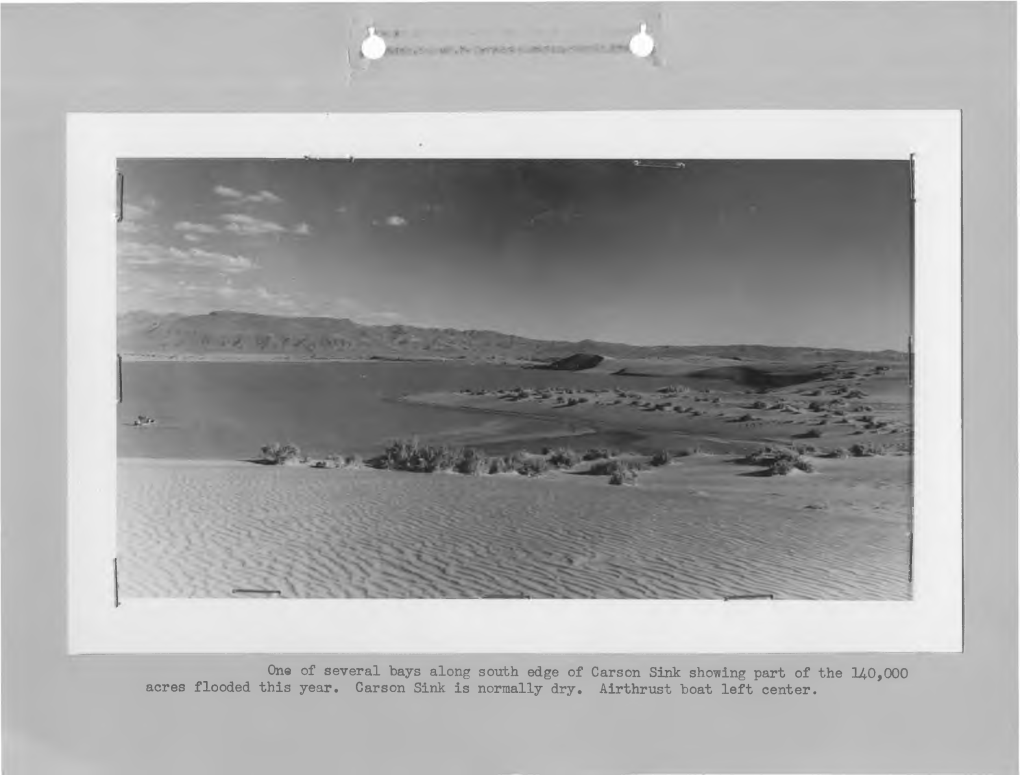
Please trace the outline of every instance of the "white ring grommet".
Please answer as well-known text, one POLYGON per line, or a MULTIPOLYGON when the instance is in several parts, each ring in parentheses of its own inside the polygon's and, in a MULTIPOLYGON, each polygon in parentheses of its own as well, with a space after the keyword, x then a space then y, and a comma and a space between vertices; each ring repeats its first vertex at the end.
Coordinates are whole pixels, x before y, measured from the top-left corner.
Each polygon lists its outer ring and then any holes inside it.
POLYGON ((630 50, 633 55, 639 58, 644 58, 649 56, 654 49, 654 40, 652 36, 647 33, 647 25, 643 23, 640 26, 640 31, 631 38, 629 45, 630 50))
POLYGON ((384 56, 387 47, 385 41, 381 36, 377 35, 374 27, 369 27, 368 31, 368 35, 362 43, 361 48, 361 53, 366 59, 373 60, 378 60, 384 56))

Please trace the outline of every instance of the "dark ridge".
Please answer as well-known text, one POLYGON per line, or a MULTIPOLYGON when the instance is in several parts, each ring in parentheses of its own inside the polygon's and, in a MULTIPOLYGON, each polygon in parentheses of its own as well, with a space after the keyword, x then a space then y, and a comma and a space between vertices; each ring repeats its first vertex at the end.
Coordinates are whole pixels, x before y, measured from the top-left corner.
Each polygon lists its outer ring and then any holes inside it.
POLYGON ((590 369, 596 367, 604 360, 603 356, 595 354, 576 353, 565 358, 560 359, 548 364, 543 365, 537 368, 549 370, 568 371, 581 371, 590 369))
POLYGON ((812 381, 819 379, 828 372, 818 369, 807 371, 770 371, 758 368, 746 366, 724 366, 697 371, 687 374, 689 378, 726 381, 741 385, 752 387, 780 388, 812 381))

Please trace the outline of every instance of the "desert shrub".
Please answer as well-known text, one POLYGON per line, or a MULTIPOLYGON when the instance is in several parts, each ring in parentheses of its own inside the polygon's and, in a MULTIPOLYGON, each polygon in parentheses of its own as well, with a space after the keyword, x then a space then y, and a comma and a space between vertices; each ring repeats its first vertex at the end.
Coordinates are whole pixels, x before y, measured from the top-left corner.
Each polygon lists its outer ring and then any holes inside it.
POLYGON ((703 453, 702 447, 696 446, 695 447, 685 448, 678 450, 674 453, 673 452, 674 457, 684 457, 698 455, 703 453))
POLYGON ((647 468, 647 464, 640 460, 628 459, 612 459, 608 460, 599 460, 594 462, 592 466, 588 469, 588 473, 594 475, 607 475, 611 476, 615 473, 622 471, 639 471, 647 468))
POLYGON ((816 428, 812 428, 808 430, 803 434, 803 438, 819 438, 822 436, 822 432, 816 428))
POLYGON ((446 445, 423 445, 415 438, 395 441, 388 446, 377 461, 380 467, 399 470, 428 473, 453 470, 462 454, 460 450, 446 445))
POLYGON ((620 461, 613 459, 598 459, 589 467, 588 472, 593 475, 610 475, 620 467, 620 461))
POLYGON ((261 458, 264 462, 275 465, 286 465, 301 462, 302 456, 300 448, 293 444, 288 444, 272 443, 261 448, 261 458))
POLYGON ((517 462, 512 456, 501 456, 488 459, 488 473, 493 475, 513 472, 516 468, 517 462))
POLYGON ((753 415, 749 414, 744 414, 737 419, 738 422, 750 422, 756 419, 753 415))
POLYGON ((783 454, 773 458, 764 464, 767 466, 766 472, 768 476, 784 475, 788 475, 795 469, 810 473, 815 470, 814 464, 810 461, 791 450, 782 450, 783 454))
POLYGON ((578 464, 581 460, 581 455, 571 448, 562 447, 555 450, 548 456, 549 465, 555 468, 569 468, 578 464))
POLYGON ((410 468, 412 461, 417 457, 419 445, 417 438, 396 440, 387 446, 377 460, 380 467, 397 470, 410 468))
POLYGON ((531 477, 536 477, 546 473, 550 470, 549 462, 544 458, 540 457, 528 457, 517 464, 516 469, 519 474, 531 477))
POLYGON ((364 462, 360 455, 346 455, 343 461, 345 467, 350 468, 361 468, 364 466, 364 462))
POLYGON ((849 450, 851 455, 855 457, 867 457, 876 456, 884 454, 885 450, 883 446, 870 442, 857 442, 851 446, 849 450))
POLYGON ((746 456, 743 461, 749 464, 756 465, 771 466, 775 461, 785 460, 791 462, 797 459, 799 456, 795 449, 773 445, 768 445, 762 447, 746 456))
POLYGON ((763 410, 768 408, 768 403, 762 400, 757 400, 752 403, 751 408, 758 410, 763 410))
POLYGON ((818 448, 813 444, 796 444, 793 448, 798 455, 814 455, 818 453, 818 448))
POLYGON ((847 449, 842 447, 841 447, 831 449, 826 453, 826 457, 838 459, 843 459, 849 457, 851 453, 847 449))
POLYGON ((768 467, 767 470, 768 475, 772 476, 781 475, 787 475, 794 470, 794 464, 792 461, 784 459, 774 460, 768 467))
POLYGON ((472 448, 467 448, 460 451, 460 455, 455 464, 455 470, 459 473, 469 475, 480 475, 487 472, 488 468, 488 461, 485 455, 479 450, 472 448))
POLYGON ((450 471, 454 469, 460 457, 460 450, 446 445, 430 446, 422 447, 422 458, 423 466, 421 470, 429 473, 450 471))
POLYGON ((667 450, 657 450, 650 458, 649 462, 651 466, 658 467, 668 465, 672 460, 672 454, 667 450))
POLYGON ((614 485, 635 485, 638 477, 638 472, 633 469, 626 468, 615 471, 610 475, 609 484, 614 485))
POLYGON ((345 464, 345 459, 341 454, 328 454, 325 459, 321 461, 324 465, 316 467, 335 468, 342 468, 345 464))
POLYGON ((613 456, 613 451, 607 448, 590 448, 583 453, 582 458, 585 461, 597 460, 602 459, 607 459, 613 456))
POLYGON ((819 401, 813 401, 808 404, 808 410, 814 412, 821 412, 826 410, 826 406, 823 402, 819 401))

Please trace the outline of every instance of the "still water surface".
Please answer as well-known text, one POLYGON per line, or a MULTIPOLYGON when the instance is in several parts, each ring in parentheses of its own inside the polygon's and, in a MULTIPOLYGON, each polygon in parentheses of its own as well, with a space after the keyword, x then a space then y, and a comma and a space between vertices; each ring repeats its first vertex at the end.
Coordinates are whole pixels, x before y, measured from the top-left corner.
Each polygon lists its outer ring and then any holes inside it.
MULTIPOLYGON (((288 363, 137 362, 123 364, 123 401, 118 408, 118 454, 122 457, 245 459, 256 456, 261 446, 275 441, 295 443, 310 454, 353 453, 369 456, 380 452, 388 439, 417 435, 424 440, 472 444, 494 453, 559 443, 592 429, 584 423, 517 417, 403 403, 400 397, 434 391, 454 391, 466 388, 542 387, 547 386, 651 389, 671 380, 617 377, 611 375, 532 370, 515 367, 442 363, 356 362, 288 363), (155 427, 134 428, 130 422, 140 414, 156 418, 155 427)), ((646 440, 642 434, 614 428, 573 440, 576 446, 608 445, 627 448, 646 440)))

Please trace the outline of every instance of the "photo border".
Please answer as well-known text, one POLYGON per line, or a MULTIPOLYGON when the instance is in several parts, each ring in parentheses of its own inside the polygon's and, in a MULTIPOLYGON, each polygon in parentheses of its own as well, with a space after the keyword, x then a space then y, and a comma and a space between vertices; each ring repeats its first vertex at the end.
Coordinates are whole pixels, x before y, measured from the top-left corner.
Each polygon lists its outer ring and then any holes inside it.
POLYGON ((963 648, 961 112, 953 110, 881 111, 753 111, 534 112, 530 113, 276 114, 68 114, 67 128, 68 646, 70 653, 692 653, 957 652, 963 648), (115 581, 116 533, 116 227, 118 158, 186 158, 208 158, 889 159, 914 160, 914 397, 913 600, 903 601, 509 600, 334 600, 118 599, 115 581))

